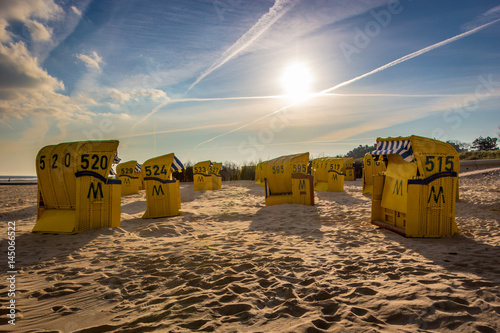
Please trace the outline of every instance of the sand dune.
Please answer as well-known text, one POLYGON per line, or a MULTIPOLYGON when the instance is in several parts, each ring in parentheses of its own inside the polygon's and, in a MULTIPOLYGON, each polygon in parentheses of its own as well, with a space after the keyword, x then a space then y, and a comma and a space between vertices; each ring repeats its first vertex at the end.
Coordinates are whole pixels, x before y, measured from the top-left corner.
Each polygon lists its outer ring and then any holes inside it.
MULTIPOLYGON (((120 228, 87 231, 76 235, 48 235, 31 233, 36 213, 36 186, 0 186, 0 222, 6 231, 7 221, 17 221, 16 252, 17 269, 16 286, 17 317, 15 330, 21 332, 278 332, 404 332, 425 331, 500 332, 500 170, 460 177, 461 199, 457 202, 456 217, 461 234, 448 239, 408 239, 369 224, 370 198, 361 194, 361 181, 346 182, 345 193, 316 192, 316 207, 289 205, 264 207, 264 190, 250 181, 224 182, 222 190, 210 192, 194 192, 192 184, 181 184, 182 214, 178 217, 141 220, 146 205, 144 192, 122 198, 122 224, 120 228)), ((0 331, 10 331, 5 306, 8 302, 6 274, 2 272, 0 284, 0 331)), ((2 236, 2 263, 6 262, 6 236, 2 236)))

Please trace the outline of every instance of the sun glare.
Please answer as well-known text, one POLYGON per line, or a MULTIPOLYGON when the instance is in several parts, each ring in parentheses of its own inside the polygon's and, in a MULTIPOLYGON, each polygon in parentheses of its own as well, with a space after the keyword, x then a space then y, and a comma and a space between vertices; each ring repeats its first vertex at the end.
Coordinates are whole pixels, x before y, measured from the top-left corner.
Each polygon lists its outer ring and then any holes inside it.
POLYGON ((295 100, 299 100, 304 98, 309 95, 311 87, 311 83, 312 79, 310 71, 306 65, 300 63, 296 63, 287 67, 282 77, 282 83, 285 94, 290 98, 295 100))

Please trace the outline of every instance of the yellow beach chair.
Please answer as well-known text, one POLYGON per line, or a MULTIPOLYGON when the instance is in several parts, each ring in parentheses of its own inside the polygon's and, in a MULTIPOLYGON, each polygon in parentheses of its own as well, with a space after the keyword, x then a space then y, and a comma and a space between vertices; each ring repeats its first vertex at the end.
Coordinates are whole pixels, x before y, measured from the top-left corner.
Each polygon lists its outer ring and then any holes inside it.
POLYGON ((146 211, 142 217, 143 219, 151 218, 155 218, 173 216, 179 215, 181 206, 180 189, 180 185, 179 181, 172 178, 172 171, 179 171, 184 168, 181 162, 175 156, 173 152, 169 154, 160 156, 145 161, 141 168, 141 172, 143 177, 146 195, 147 207, 146 211))
POLYGON ((122 186, 121 195, 124 196, 138 193, 142 185, 142 178, 140 170, 140 165, 135 161, 129 161, 121 163, 116 166, 116 179, 122 180, 122 186))
POLYGON ((318 158, 312 161, 312 171, 314 178, 314 190, 319 191, 344 191, 344 174, 342 171, 344 164, 344 158, 326 157, 318 158))
POLYGON ((221 177, 220 172, 222 168, 222 163, 218 162, 215 162, 211 164, 209 169, 209 173, 212 177, 212 186, 213 190, 216 190, 221 189, 222 179, 222 175, 221 177))
POLYGON ((314 194, 313 177, 307 174, 309 161, 309 152, 300 154, 284 156, 271 160, 267 161, 266 166, 265 190, 266 194, 265 202, 267 206, 286 203, 293 204, 314 205, 314 194))
POLYGON ((367 153, 364 157, 363 163, 362 184, 363 182, 362 193, 365 194, 372 194, 373 188, 373 175, 376 175, 386 170, 386 166, 383 160, 374 160, 371 154, 367 153))
POLYGON ((255 175, 256 175, 255 179, 255 183, 258 184, 263 187, 264 185, 265 187, 265 182, 267 166, 267 161, 264 161, 257 164, 256 169, 255 175))
POLYGON ((451 236, 458 231, 455 221, 455 200, 457 196, 458 186, 459 159, 457 151, 449 144, 435 140, 417 136, 377 139, 377 149, 370 154, 388 159, 386 172, 373 176, 373 188, 371 218, 373 224, 391 230, 407 237, 444 237, 451 236))
POLYGON ((353 157, 346 157, 348 158, 344 158, 344 163, 342 171, 345 175, 345 180, 348 181, 353 181, 356 179, 355 176, 355 172, 354 167, 353 165, 354 161, 353 157))
POLYGON ((263 171, 265 163, 266 162, 261 162, 257 164, 255 172, 255 184, 259 184, 260 186, 263 182, 264 183, 263 171))
POLYGON ((223 163, 213 163, 209 160, 196 163, 193 168, 194 191, 207 190, 214 190, 221 189, 221 182, 222 178, 219 174, 223 163))
POLYGON ((39 152, 36 158, 39 197, 37 211, 37 221, 32 231, 37 232, 61 234, 72 234, 87 230, 105 227, 120 227, 121 199, 121 184, 119 180, 107 179, 119 143, 116 139, 110 141, 89 141, 65 143, 43 147, 39 152))

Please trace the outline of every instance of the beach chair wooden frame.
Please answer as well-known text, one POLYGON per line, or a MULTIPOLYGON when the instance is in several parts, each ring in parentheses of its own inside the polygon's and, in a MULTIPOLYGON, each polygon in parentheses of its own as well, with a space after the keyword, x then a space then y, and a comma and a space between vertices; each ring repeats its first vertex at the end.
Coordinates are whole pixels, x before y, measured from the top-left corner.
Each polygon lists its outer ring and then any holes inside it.
POLYGON ((377 149, 371 152, 372 155, 387 158, 387 168, 385 172, 373 176, 373 188, 371 218, 373 224, 393 231, 407 237, 450 237, 458 231, 455 221, 455 201, 458 189, 458 176, 460 163, 457 151, 450 145, 440 141, 417 136, 377 139, 377 149))
POLYGON ((141 168, 142 175, 146 194, 146 198, 147 208, 142 217, 144 219, 166 217, 179 215, 181 206, 180 188, 180 184, 178 180, 173 179, 172 174, 172 169, 174 165, 175 157, 174 153, 160 156, 145 161, 141 168))
POLYGON ((221 189, 222 180, 222 176, 219 174, 222 167, 222 163, 213 162, 213 163, 209 160, 196 163, 193 168, 193 175, 194 189, 195 191, 208 190, 216 190, 221 189))
POLYGON ((267 161, 266 165, 265 192, 265 200, 266 206, 281 204, 295 204, 310 205, 314 206, 314 192, 313 177, 307 174, 309 159, 309 152, 300 154, 284 156, 271 160, 267 161))
POLYGON ((362 194, 372 194, 373 190, 373 176, 385 171, 386 167, 385 162, 379 159, 375 160, 371 154, 367 153, 364 157, 363 161, 362 182, 363 186, 362 187, 362 194))
POLYGON ((345 164, 344 162, 344 158, 327 157, 323 157, 312 160, 312 171, 314 178, 314 191, 332 191, 339 192, 344 191, 344 173, 341 171, 345 164))
POLYGON ((72 234, 87 230, 105 227, 120 227, 121 199, 121 181, 107 178, 119 143, 116 139, 109 141, 89 141, 65 143, 43 147, 37 155, 36 160, 39 197, 37 208, 37 220, 32 232, 63 234, 72 234))

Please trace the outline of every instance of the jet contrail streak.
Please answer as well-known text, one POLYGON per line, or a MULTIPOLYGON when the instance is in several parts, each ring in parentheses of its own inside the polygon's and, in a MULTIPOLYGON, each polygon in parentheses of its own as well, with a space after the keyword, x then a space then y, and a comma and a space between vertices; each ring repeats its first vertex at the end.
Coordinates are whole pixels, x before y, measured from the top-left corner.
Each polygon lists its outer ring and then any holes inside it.
POLYGON ((432 45, 404 56, 389 63, 369 72, 352 79, 339 84, 333 87, 324 90, 319 93, 324 94, 332 91, 344 86, 348 85, 361 79, 396 65, 411 59, 435 49, 453 42, 457 40, 461 39, 475 33, 499 21, 500 19, 498 19, 478 27, 470 30, 458 35, 432 45))
POLYGON ((233 126, 237 124, 233 121, 232 123, 222 124, 218 124, 199 126, 187 128, 179 128, 160 131, 148 132, 134 134, 119 136, 118 139, 123 139, 143 136, 147 136, 157 134, 162 134, 178 132, 183 132, 204 129, 208 129, 213 128, 224 127, 233 126))
POLYGON ((200 146, 223 136, 230 134, 264 119, 289 108, 312 98, 327 94, 335 90, 348 85, 369 76, 394 66, 416 57, 425 53, 463 38, 475 33, 487 27, 500 21, 500 19, 498 19, 467 31, 463 33, 434 44, 427 47, 404 56, 364 74, 344 82, 315 94, 310 95, 308 98, 298 102, 293 103, 270 113, 239 127, 204 141, 193 148, 196 149, 200 146))
POLYGON ((140 124, 150 117, 152 115, 158 111, 161 108, 166 105, 170 103, 171 101, 172 100, 168 99, 167 100, 161 103, 157 106, 149 113, 133 125, 131 127, 132 130, 134 130, 136 126, 140 124))
MULTIPOLYGON (((268 99, 290 99, 289 95, 270 95, 266 96, 250 96, 228 97, 197 98, 192 98, 170 99, 161 103, 142 119, 132 126, 132 130, 138 125, 165 106, 169 104, 191 102, 200 102, 223 101, 253 100, 268 99)), ((389 93, 385 94, 367 94, 369 93, 354 94, 356 93, 346 94, 324 93, 323 96, 350 97, 397 97, 420 98, 445 97, 459 97, 463 95, 451 94, 393 94, 389 93)))
POLYGON ((236 56, 249 46, 256 40, 266 31, 291 8, 295 5, 296 1, 284 0, 277 0, 267 13, 260 17, 258 21, 242 36, 217 59, 209 68, 202 72, 195 82, 190 85, 186 92, 188 92, 196 85, 207 76, 214 71, 236 56))
POLYGON ((0 120, 0 123, 5 125, 11 129, 13 129, 13 127, 9 125, 9 124, 5 122, 0 120))

